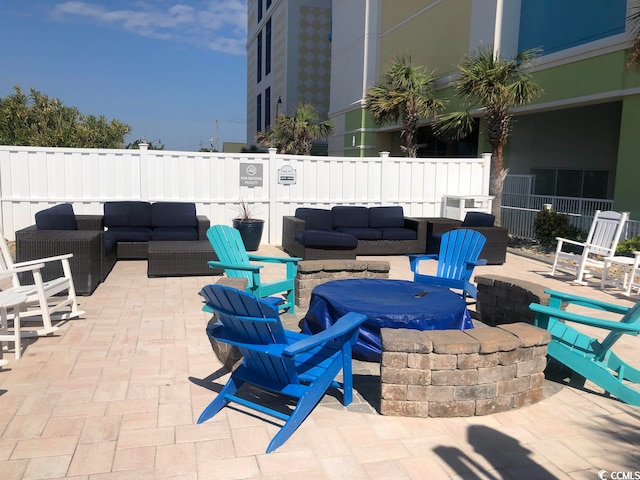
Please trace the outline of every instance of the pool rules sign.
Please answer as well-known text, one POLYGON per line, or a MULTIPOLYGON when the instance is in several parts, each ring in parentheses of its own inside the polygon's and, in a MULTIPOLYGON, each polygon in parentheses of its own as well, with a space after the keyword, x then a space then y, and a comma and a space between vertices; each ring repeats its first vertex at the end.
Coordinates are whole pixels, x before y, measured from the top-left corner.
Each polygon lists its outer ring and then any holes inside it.
POLYGON ((263 187, 263 164, 245 163, 240 163, 240 186, 257 187, 263 187))

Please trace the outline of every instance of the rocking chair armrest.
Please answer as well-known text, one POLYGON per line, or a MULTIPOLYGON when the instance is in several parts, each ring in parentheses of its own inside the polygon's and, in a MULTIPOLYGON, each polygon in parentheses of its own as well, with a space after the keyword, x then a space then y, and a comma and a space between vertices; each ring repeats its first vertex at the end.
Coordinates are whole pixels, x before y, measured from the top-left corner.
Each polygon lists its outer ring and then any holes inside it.
POLYGON ((19 267, 33 265, 41 263, 47 263, 55 261, 64 261, 69 259, 73 257, 73 254, 69 253, 70 254, 65 254, 49 257, 32 260, 14 263, 14 267, 19 267))
POLYGON ((252 254, 248 254, 249 260, 254 261, 258 261, 270 263, 296 263, 302 260, 302 258, 294 257, 277 257, 263 256, 252 254))
MULTIPOLYGON (((533 311, 548 317, 552 317, 571 322, 579 323, 585 325, 600 328, 611 331, 615 331, 636 336, 640 333, 640 325, 638 325, 594 318, 562 310, 552 307, 532 303, 529 307, 533 311)), ((537 314, 535 324, 537 325, 537 314)))
POLYGON ((216 261, 207 261, 210 268, 232 269, 236 270, 240 270, 254 272, 258 272, 264 266, 260 265, 249 265, 229 264, 216 261))
POLYGON ((327 329, 321 332, 298 341, 289 346, 283 350, 283 355, 291 357, 295 355, 310 349, 346 334, 356 328, 366 320, 368 316, 355 312, 350 312, 343 316, 334 324, 327 329))
POLYGON ((624 315, 629 309, 629 307, 619 305, 581 296, 548 289, 544 291, 551 296, 550 302, 558 303, 553 300, 557 300, 599 310, 601 310, 613 313, 617 313, 624 315))
POLYGON ((15 266, 19 264, 14 264, 14 268, 9 268, 3 271, 3 273, 11 274, 38 270, 44 268, 44 263, 32 263, 28 265, 15 266))
POLYGON ((561 237, 556 237, 555 239, 559 242, 559 246, 563 243, 567 243, 578 246, 583 246, 583 247, 587 245, 585 242, 581 242, 574 240, 561 237))

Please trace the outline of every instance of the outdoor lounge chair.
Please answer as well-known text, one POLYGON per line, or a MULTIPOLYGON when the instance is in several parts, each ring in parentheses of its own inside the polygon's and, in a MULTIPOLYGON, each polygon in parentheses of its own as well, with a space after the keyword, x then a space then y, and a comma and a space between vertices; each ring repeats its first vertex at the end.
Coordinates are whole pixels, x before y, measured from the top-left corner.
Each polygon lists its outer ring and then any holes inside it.
POLYGON ((219 341, 238 347, 243 357, 242 363, 234 370, 226 384, 215 399, 201 413, 197 423, 201 423, 217 414, 223 407, 232 402, 285 422, 266 448, 267 454, 283 444, 303 422, 331 386, 341 387, 343 391, 343 405, 348 405, 352 400, 352 388, 351 345, 355 343, 360 325, 366 320, 366 316, 350 312, 328 329, 313 336, 287 331, 282 326, 277 308, 270 303, 237 289, 219 285, 207 285, 200 292, 210 309, 216 314, 219 321, 207 329, 207 334, 219 341), (287 404, 276 410, 273 394, 295 402, 293 409, 287 404), (248 395, 240 388, 245 384, 273 393, 258 392, 253 391, 248 395), (343 374, 342 384, 334 381, 341 369, 343 374))
POLYGON ((625 362, 611 350, 617 341, 623 334, 636 335, 640 334, 640 301, 630 308, 603 302, 583 297, 547 290, 550 297, 549 305, 545 306, 533 303, 529 306, 535 313, 535 325, 548 330, 552 336, 552 340, 548 346, 548 355, 571 369, 579 378, 572 377, 572 385, 583 386, 586 378, 604 389, 607 395, 611 394, 627 404, 640 406, 640 391, 636 388, 640 382, 640 371, 625 362), (599 311, 612 312, 623 316, 618 322, 560 310, 564 302, 594 309, 595 315, 599 311), (602 341, 580 332, 568 324, 575 323, 602 329, 610 332, 602 341))
POLYGON ((414 274, 414 281, 434 285, 461 290, 463 299, 471 296, 474 300, 477 296, 477 288, 470 281, 475 266, 486 264, 486 260, 478 258, 485 243, 484 235, 474 230, 462 229, 448 231, 442 235, 439 254, 409 255, 411 269, 414 274), (419 273, 419 263, 423 260, 438 260, 437 272, 435 276, 419 273))
POLYGON ((46 335, 54 332, 59 328, 52 325, 52 320, 65 320, 85 314, 79 310, 69 261, 73 254, 61 255, 23 262, 14 263, 8 247, 4 239, 4 235, 0 231, 0 277, 11 277, 12 285, 8 290, 27 295, 26 304, 27 310, 20 313, 21 321, 25 323, 39 316, 44 326, 36 331, 37 335, 46 335), (50 262, 61 262, 64 275, 47 281, 42 280, 41 269, 50 262), (33 284, 22 284, 17 273, 31 271, 33 278, 33 284))
POLYGON ((554 276, 557 269, 576 273, 576 282, 584 284, 584 276, 590 273, 593 267, 600 269, 604 267, 602 258, 614 256, 626 221, 628 217, 628 212, 603 211, 597 210, 585 242, 579 242, 565 238, 557 237, 557 245, 555 257, 550 274, 554 276), (580 250, 576 254, 575 250, 580 250))
POLYGON ((284 293, 284 302, 279 302, 279 309, 287 309, 289 313, 295 313, 295 298, 294 281, 297 271, 297 262, 303 259, 292 257, 271 257, 248 254, 237 229, 224 225, 214 225, 208 229, 206 235, 211 243, 219 261, 208 261, 210 268, 223 268, 227 276, 231 278, 246 278, 248 282, 247 291, 259 298, 267 297, 280 293, 284 293), (252 264, 251 261, 286 264, 286 278, 275 282, 262 284, 259 270, 264 266, 252 264))

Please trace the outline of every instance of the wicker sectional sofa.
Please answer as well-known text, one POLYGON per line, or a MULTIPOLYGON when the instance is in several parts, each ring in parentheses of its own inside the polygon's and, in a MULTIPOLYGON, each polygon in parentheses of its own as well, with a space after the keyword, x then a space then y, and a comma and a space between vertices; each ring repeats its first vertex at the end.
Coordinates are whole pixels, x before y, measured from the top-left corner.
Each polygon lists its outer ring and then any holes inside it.
POLYGON ((426 253, 427 222, 421 219, 405 217, 401 206, 364 207, 360 206, 335 206, 331 209, 298 208, 293 216, 283 216, 283 226, 282 245, 285 251, 291 255, 309 260, 328 259, 354 259, 358 255, 398 255, 412 253, 426 253))
MULTIPOLYGON (((69 253, 73 253, 70 263, 77 295, 90 295, 107 276, 118 259, 146 259, 150 241, 175 242, 175 251, 181 251, 182 242, 190 247, 184 259, 186 263, 194 242, 208 243, 206 233, 210 223, 207 217, 196 215, 194 203, 167 202, 158 203, 124 201, 105 203, 104 215, 75 215, 71 204, 60 204, 35 214, 36 224, 16 231, 16 258, 18 262, 69 253)), ((61 276, 60 266, 48 265, 42 271, 44 281, 61 276)), ((210 275, 218 273, 211 269, 210 275)), ((30 281, 26 275, 23 281, 30 281)), ((216 259, 212 253, 210 260, 216 259)))

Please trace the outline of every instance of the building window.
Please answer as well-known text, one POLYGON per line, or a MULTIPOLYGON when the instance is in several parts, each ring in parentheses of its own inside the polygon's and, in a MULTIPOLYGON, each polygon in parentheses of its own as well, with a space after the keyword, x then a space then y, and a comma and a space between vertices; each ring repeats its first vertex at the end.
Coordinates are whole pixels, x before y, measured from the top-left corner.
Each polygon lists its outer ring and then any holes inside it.
POLYGON ((257 44, 257 83, 259 83, 262 79, 262 31, 260 31, 259 33, 258 31, 257 44))
POLYGON ((270 108, 271 100, 271 90, 269 86, 265 91, 265 99, 264 118, 265 130, 269 129, 271 122, 270 108))
POLYGON ((258 17, 258 23, 262 20, 263 14, 263 2, 262 0, 258 0, 257 8, 258 12, 257 19, 258 17))
POLYGON ((272 1, 270 0, 266 0, 266 9, 268 10, 270 8, 272 1))
POLYGON ((534 190, 534 194, 539 195, 561 196, 568 197, 587 198, 604 199, 608 198, 608 171, 585 170, 573 169, 531 169, 531 174, 535 176, 534 190))
POLYGON ((256 110, 256 123, 257 121, 256 129, 258 132, 262 131, 262 95, 258 93, 257 97, 256 110))
POLYGON ((272 32, 271 23, 272 21, 270 17, 266 22, 265 33, 265 76, 271 72, 271 40, 272 32))

